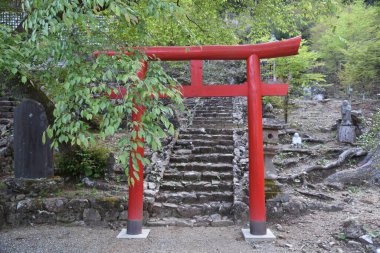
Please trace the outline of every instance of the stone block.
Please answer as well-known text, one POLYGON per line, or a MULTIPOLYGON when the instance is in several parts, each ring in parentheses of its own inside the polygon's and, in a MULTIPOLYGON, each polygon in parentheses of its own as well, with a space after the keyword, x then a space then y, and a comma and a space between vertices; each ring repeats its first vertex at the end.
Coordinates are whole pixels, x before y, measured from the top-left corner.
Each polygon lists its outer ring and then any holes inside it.
POLYGON ((86 199, 71 199, 66 205, 67 208, 76 212, 83 212, 83 210, 90 207, 90 202, 86 199))
POLYGON ((50 212, 43 210, 38 210, 36 214, 34 215, 33 216, 34 219, 32 219, 33 222, 37 224, 54 224, 56 221, 56 214, 52 212, 50 212))
POLYGON ((50 212, 55 212, 55 213, 64 211, 66 209, 65 204, 67 203, 67 199, 65 198, 48 198, 43 200, 43 204, 46 210, 50 212))
POLYGON ((101 216, 97 210, 92 208, 85 208, 83 212, 83 220, 84 220, 86 224, 91 224, 89 225, 98 224, 101 220, 101 216))

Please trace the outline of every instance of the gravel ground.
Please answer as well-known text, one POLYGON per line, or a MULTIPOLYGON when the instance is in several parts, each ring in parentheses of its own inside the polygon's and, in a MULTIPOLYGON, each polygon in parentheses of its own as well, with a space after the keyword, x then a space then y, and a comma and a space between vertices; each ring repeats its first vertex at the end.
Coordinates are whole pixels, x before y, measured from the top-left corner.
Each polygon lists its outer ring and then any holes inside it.
MULTIPOLYGON (((195 228, 179 227, 159 227, 151 228, 151 232, 148 238, 143 240, 137 239, 132 240, 124 239, 116 239, 116 235, 120 232, 105 228, 73 227, 57 226, 34 226, 2 231, 0 233, 0 253, 22 252, 35 253, 82 252, 89 252, 93 253, 100 252, 197 252, 264 252, 261 250, 265 245, 274 243, 267 242, 263 243, 259 246, 252 246, 243 240, 241 233, 240 227, 199 227, 195 228)), ((275 252, 287 252, 278 248, 275 252)))
MULTIPOLYGON (((342 231, 342 225, 346 219, 355 219, 366 228, 368 232, 380 232, 380 197, 378 188, 355 188, 355 192, 345 191, 330 192, 329 195, 345 203, 344 211, 328 212, 322 210, 312 211, 308 214, 297 217, 285 217, 275 223, 268 222, 269 227, 277 237, 276 241, 251 244, 244 241, 240 226, 223 227, 153 227, 147 239, 139 240, 115 239, 119 231, 98 227, 94 228, 82 226, 65 226, 61 225, 47 226, 22 227, 0 231, 0 253, 26 253, 89 252, 93 253, 100 252, 173 252, 177 253, 195 252, 199 253, 206 252, 232 252, 279 253, 288 252, 311 253, 316 252, 320 253, 331 252, 335 253, 374 252, 357 242, 348 240, 339 240, 336 235, 342 231), (345 199, 347 203, 341 199, 345 199)), ((380 245, 380 237, 376 237, 374 244, 380 245)))

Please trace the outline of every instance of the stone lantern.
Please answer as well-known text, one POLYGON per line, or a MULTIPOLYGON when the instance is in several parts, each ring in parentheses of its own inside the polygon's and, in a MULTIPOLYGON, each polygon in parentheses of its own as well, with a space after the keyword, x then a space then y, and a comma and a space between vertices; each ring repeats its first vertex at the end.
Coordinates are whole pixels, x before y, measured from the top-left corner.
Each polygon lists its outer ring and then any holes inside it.
POLYGON ((277 152, 279 148, 279 130, 284 128, 283 124, 277 122, 275 119, 263 118, 263 131, 264 153, 264 159, 265 175, 265 179, 275 179, 277 178, 277 174, 275 168, 274 169, 273 159, 277 152))

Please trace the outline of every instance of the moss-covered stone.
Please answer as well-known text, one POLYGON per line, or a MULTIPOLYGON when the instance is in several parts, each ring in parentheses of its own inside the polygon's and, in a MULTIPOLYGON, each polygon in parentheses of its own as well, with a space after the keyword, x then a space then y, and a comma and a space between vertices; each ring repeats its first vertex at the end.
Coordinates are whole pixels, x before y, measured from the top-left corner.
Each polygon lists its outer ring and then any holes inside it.
POLYGON ((271 199, 275 197, 282 192, 280 188, 277 184, 275 180, 267 179, 265 181, 265 191, 266 199, 271 199))

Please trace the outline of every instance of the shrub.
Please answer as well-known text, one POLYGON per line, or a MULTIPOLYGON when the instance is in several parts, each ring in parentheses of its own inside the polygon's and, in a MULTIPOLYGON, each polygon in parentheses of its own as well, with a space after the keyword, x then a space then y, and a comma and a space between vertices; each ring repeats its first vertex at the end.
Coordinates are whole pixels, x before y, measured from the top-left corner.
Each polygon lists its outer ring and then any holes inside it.
POLYGON ((66 176, 77 178, 83 177, 98 178, 103 177, 105 173, 105 169, 109 155, 109 150, 103 147, 91 147, 84 149, 77 147, 73 147, 69 152, 65 152, 65 153, 57 156, 56 162, 59 174, 66 176))
POLYGON ((375 148, 379 143, 380 133, 380 109, 377 110, 377 111, 371 119, 365 121, 365 124, 368 129, 369 130, 358 138, 358 144, 364 148, 368 150, 375 148))

